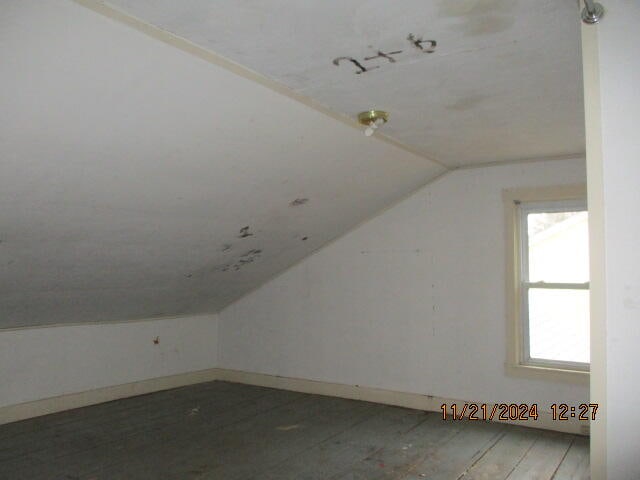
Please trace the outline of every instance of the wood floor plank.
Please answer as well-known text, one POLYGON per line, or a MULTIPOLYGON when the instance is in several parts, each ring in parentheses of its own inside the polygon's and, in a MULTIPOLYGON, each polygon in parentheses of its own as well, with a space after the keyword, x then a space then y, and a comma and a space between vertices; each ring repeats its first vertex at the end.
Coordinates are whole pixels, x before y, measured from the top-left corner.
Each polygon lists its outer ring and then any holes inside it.
POLYGON ((590 476, 589 438, 584 437, 575 436, 569 449, 566 455, 552 478, 554 480, 588 480, 590 476))
POLYGON ((503 480, 507 478, 511 472, 521 461, 533 446, 540 435, 540 431, 523 427, 515 427, 509 428, 504 435, 475 462, 466 472, 461 475, 466 480, 503 480))
POLYGON ((553 476, 566 454, 571 445, 573 437, 571 435, 554 432, 541 432, 535 443, 509 475, 506 479, 513 480, 526 480, 549 479, 553 476))
POLYGON ((119 443, 111 443, 100 449, 87 452, 86 461, 78 472, 85 475, 100 474, 108 478, 126 478, 138 472, 142 475, 147 471, 155 472, 158 476, 152 478, 160 478, 167 472, 191 470, 191 464, 199 462, 198 458, 210 458, 216 440, 225 436, 222 432, 244 422, 251 424, 258 423, 263 416, 269 418, 274 410, 285 408, 292 403, 310 401, 305 395, 288 392, 280 392, 274 390, 249 402, 238 404, 223 412, 211 411, 202 406, 196 415, 181 415, 180 422, 151 433, 143 432, 125 438, 119 443))
MULTIPOLYGON (((89 479, 91 472, 102 472, 109 466, 122 465, 137 461, 139 457, 146 458, 149 451, 163 447, 174 438, 185 438, 195 443, 199 432, 213 432, 229 424, 264 413, 287 402, 303 397, 303 395, 271 390, 267 395, 260 391, 256 398, 245 402, 227 404, 227 408, 222 410, 201 408, 196 415, 190 416, 182 407, 176 417, 175 421, 166 426, 151 424, 134 433, 104 436, 104 441, 97 440, 86 448, 71 448, 60 455, 44 460, 32 455, 13 461, 0 463, 0 475, 6 469, 11 469, 15 472, 19 472, 26 478, 51 478, 46 476, 40 477, 42 471, 37 467, 45 463, 49 474, 77 476, 81 478, 86 474, 89 479)), ((81 439, 86 432, 81 428, 72 438, 81 439)), ((61 441, 68 439, 64 436, 61 441)))
MULTIPOLYGON (((188 395, 188 401, 174 401, 170 403, 150 402, 146 409, 141 409, 137 405, 124 412, 114 407, 115 414, 107 410, 85 411, 79 413, 83 420, 70 424, 66 422, 62 428, 56 426, 47 434, 38 432, 30 442, 16 442, 11 451, 13 457, 25 456, 46 460, 81 451, 112 441, 119 441, 123 437, 143 431, 155 431, 159 428, 181 421, 183 415, 191 411, 195 405, 207 407, 216 411, 224 411, 234 405, 265 394, 262 390, 248 391, 240 395, 236 392, 199 395, 188 395)), ((9 460, 12 456, 5 450, 0 460, 9 460)), ((119 407, 115 401, 112 406, 119 407)))
POLYGON ((393 407, 384 407, 379 413, 363 422, 350 428, 338 435, 316 445, 299 455, 290 458, 258 475, 250 478, 257 480, 296 480, 300 479, 311 480, 324 480, 349 471, 354 464, 363 460, 415 427, 427 418, 424 412, 393 407))
POLYGON ((411 472, 404 478, 408 480, 420 480, 426 478, 430 480, 444 480, 457 479, 461 476, 490 448, 506 433, 507 425, 495 423, 467 421, 461 431, 447 442, 443 442, 411 472))
POLYGON ((170 408, 174 410, 189 407, 181 403, 195 403, 201 398, 219 398, 223 401, 233 401, 229 396, 255 395, 268 389, 234 388, 222 382, 210 382, 205 384, 193 386, 198 388, 185 387, 96 405, 13 423, 3 426, 4 433, 0 438, 0 460, 7 458, 7 451, 15 452, 24 447, 31 451, 37 450, 34 440, 47 447, 54 439, 62 437, 67 433, 77 432, 79 426, 85 430, 98 429, 105 426, 111 427, 117 424, 125 426, 148 423, 157 419, 148 417, 150 412, 160 412, 160 418, 166 414, 166 409, 170 408), (37 438, 33 437, 37 432, 37 438))
POLYGON ((333 478, 337 480, 356 480, 397 479, 404 478, 408 475, 441 445, 459 433, 464 427, 463 423, 443 421, 439 413, 428 413, 426 420, 352 467, 350 471, 333 478))
POLYGON ((6 425, 0 427, 0 479, 21 480, 298 480, 455 479, 511 479, 574 480, 589 478, 589 448, 587 439, 508 425, 463 421, 443 421, 438 413, 429 413, 357 401, 220 382, 212 382, 121 400, 6 425))
MULTIPOLYGON (((262 414, 240 419, 216 429, 209 429, 207 425, 190 427, 172 431, 170 437, 165 437, 161 441, 151 442, 133 451, 135 455, 127 457, 124 462, 114 465, 109 463, 109 458, 103 458, 107 467, 95 472, 111 479, 136 477, 145 478, 144 474, 150 472, 154 474, 153 479, 172 478, 165 473, 170 471, 174 475, 185 475, 190 471, 192 465, 197 465, 200 474, 215 470, 221 475, 217 478, 235 478, 235 475, 250 475, 247 471, 265 464, 264 456, 279 459, 281 454, 278 450, 283 443, 282 434, 287 432, 278 428, 304 424, 310 416, 313 421, 325 420, 328 428, 341 428, 344 421, 356 417, 367 409, 372 408, 370 404, 351 405, 340 407, 342 399, 335 399, 331 402, 320 402, 312 396, 285 392, 278 393, 298 400, 277 406, 262 414)), ((297 432, 293 429, 289 432, 300 437, 302 442, 310 440, 311 436, 307 428, 297 432)), ((290 435, 283 438, 294 438, 290 435)))
POLYGON ((342 433, 376 415, 385 408, 384 406, 341 399, 325 399, 311 398, 312 405, 300 410, 300 415, 295 412, 275 412, 261 425, 245 423, 232 430, 224 430, 222 438, 216 443, 219 448, 214 451, 224 460, 201 477, 204 480, 222 478, 231 480, 250 478, 256 476, 260 479, 263 472, 289 459, 302 454, 310 448, 342 433))

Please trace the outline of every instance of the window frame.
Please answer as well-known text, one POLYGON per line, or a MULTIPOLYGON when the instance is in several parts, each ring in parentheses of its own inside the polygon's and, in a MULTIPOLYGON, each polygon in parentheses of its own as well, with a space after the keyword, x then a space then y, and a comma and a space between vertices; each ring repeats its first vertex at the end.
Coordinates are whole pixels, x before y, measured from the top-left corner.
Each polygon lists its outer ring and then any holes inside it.
MULTIPOLYGON (((589 366, 582 363, 554 361, 541 359, 531 359, 529 355, 528 328, 528 310, 526 290, 530 289, 532 285, 542 286, 541 282, 524 282, 528 277, 528 261, 526 217, 523 213, 539 211, 544 205, 562 203, 568 206, 572 205, 586 207, 586 185, 568 185, 563 186, 516 189, 507 189, 503 191, 506 217, 507 249, 507 329, 508 337, 506 371, 512 375, 587 384, 589 380, 589 366), (521 204, 531 204, 523 208, 521 204)), ((556 283, 546 283, 542 288, 566 286, 584 289, 586 284, 556 283)), ((557 210, 565 211, 564 205, 557 210)))

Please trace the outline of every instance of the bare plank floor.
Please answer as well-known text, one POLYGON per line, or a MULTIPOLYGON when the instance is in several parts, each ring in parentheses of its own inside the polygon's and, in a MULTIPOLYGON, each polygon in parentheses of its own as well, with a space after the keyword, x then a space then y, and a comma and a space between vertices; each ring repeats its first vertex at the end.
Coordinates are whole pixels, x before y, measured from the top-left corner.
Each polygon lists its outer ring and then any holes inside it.
POLYGON ((294 479, 298 480, 451 479, 559 479, 589 479, 588 438, 513 426, 478 422, 443 422, 438 414, 335 398, 220 382, 211 382, 108 403, 0 426, 0 480, 131 480, 294 479))

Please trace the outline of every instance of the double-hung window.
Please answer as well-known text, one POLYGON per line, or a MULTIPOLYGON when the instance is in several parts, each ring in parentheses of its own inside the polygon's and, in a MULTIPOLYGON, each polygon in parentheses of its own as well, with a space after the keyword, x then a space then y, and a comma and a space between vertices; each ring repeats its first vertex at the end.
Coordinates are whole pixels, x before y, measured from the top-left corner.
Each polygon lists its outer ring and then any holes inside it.
POLYGON ((588 372, 590 359, 588 212, 583 188, 577 187, 506 192, 507 208, 511 224, 510 275, 511 334, 510 365, 542 373, 552 370, 568 372, 588 372))

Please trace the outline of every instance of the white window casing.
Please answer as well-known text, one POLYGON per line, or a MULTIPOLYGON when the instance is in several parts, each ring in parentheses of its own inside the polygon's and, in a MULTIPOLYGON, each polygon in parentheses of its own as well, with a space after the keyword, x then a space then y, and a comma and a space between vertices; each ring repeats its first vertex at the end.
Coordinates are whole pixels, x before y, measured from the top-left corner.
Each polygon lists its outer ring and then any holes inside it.
POLYGON ((581 185, 504 190, 507 262, 506 278, 507 282, 507 350, 508 356, 506 364, 507 373, 512 375, 581 383, 586 384, 589 380, 589 363, 532 358, 529 351, 529 290, 560 290, 589 291, 589 282, 563 282, 529 281, 527 218, 529 213, 544 213, 586 210, 586 187, 581 185))

